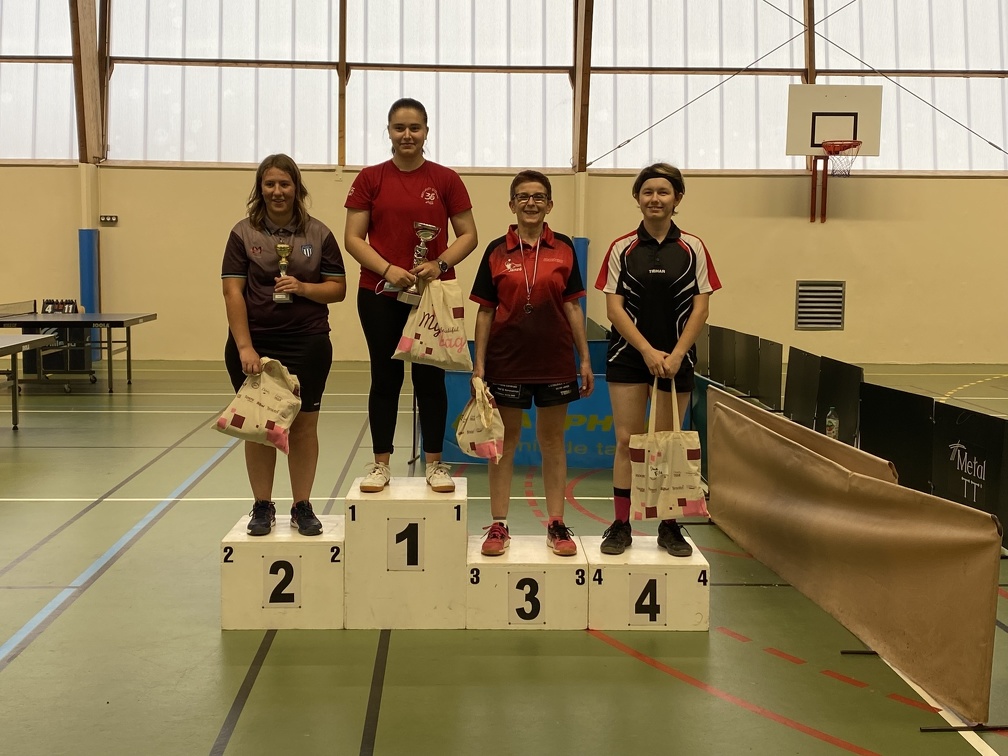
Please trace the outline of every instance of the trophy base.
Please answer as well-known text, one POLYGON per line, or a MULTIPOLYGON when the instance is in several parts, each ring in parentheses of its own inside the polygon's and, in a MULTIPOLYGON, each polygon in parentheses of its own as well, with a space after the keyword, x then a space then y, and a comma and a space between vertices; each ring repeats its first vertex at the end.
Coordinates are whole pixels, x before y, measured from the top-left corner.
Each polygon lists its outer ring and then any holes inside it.
POLYGON ((421 300, 421 294, 417 291, 407 289, 399 292, 396 297, 398 301, 406 303, 413 307, 418 306, 421 300))
POLYGON ((274 303, 283 303, 287 304, 292 303, 293 299, 292 295, 288 293, 274 293, 272 297, 274 303))

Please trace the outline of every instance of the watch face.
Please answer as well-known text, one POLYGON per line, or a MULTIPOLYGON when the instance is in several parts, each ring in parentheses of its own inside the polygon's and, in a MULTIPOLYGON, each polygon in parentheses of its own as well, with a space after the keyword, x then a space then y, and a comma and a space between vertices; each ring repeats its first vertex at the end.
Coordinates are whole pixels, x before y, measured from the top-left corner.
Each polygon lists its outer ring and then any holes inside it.
POLYGON ((447 272, 448 268, 449 268, 448 264, 444 261, 442 260, 438 260, 438 265, 442 273, 447 272))

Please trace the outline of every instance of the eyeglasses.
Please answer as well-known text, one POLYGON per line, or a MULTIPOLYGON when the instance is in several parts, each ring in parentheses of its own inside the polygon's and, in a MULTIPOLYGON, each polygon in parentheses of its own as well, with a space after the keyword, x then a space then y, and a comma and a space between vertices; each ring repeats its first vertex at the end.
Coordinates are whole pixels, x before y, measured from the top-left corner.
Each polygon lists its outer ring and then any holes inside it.
POLYGON ((512 200, 522 205, 527 204, 530 199, 534 201, 536 205, 543 205, 547 203, 548 199, 547 195, 543 193, 537 193, 531 194, 523 193, 520 193, 513 195, 512 200))

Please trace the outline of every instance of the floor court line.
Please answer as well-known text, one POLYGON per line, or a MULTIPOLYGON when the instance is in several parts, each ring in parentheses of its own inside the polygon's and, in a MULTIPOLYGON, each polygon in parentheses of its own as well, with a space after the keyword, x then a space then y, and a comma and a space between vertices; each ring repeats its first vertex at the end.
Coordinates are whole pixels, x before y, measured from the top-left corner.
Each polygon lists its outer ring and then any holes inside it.
POLYGON ((68 606, 74 602, 106 569, 117 561, 146 530, 165 514, 174 502, 194 486, 227 454, 235 448, 238 442, 236 438, 215 453, 212 457, 193 473, 118 540, 70 583, 71 587, 63 590, 7 640, 0 648, 0 673, 68 606))
POLYGON ((277 632, 274 628, 265 632, 263 639, 250 666, 214 743, 209 752, 210 756, 223 756, 238 721, 274 639, 277 632))
POLYGON ((114 501, 121 500, 110 496, 164 457, 204 427, 202 423, 183 436, 143 465, 135 470, 97 499, 24 499, 10 498, 0 499, 0 502, 6 502, 87 501, 92 503, 83 509, 28 549, 5 566, 0 569, 0 578, 18 564, 82 517, 88 512, 103 501, 114 501))
POLYGON ((379 635, 372 680, 361 741, 360 756, 372 756, 374 751, 385 673, 387 665, 388 652, 391 631, 387 629, 382 629, 379 635))
POLYGON ((342 486, 350 466, 353 460, 360 449, 362 440, 366 431, 369 426, 369 419, 366 418, 349 454, 342 470, 332 490, 324 508, 322 514, 327 515, 330 513, 337 497, 337 493, 342 486))
POLYGON ((589 634, 627 655, 650 666, 663 673, 761 717, 785 726, 859 756, 882 756, 875 752, 841 739, 759 706, 690 676, 659 661, 623 643, 606 633, 596 630, 587 630, 589 634))

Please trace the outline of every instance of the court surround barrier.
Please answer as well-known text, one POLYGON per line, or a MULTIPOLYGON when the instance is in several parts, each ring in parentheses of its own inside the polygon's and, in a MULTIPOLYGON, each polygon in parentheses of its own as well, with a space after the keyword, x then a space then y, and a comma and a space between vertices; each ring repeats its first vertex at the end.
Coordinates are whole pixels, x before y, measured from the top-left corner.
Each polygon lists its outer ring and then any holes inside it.
POLYGON ((821 607, 876 652, 941 703, 972 723, 988 721, 1002 530, 996 516, 897 485, 889 463, 759 409, 711 386, 707 398, 711 519, 737 543, 821 607))

